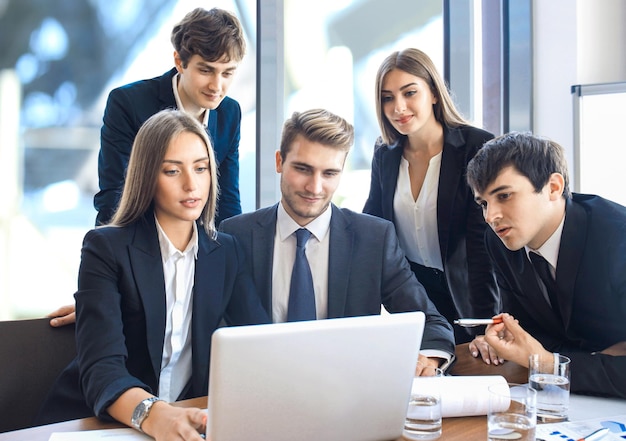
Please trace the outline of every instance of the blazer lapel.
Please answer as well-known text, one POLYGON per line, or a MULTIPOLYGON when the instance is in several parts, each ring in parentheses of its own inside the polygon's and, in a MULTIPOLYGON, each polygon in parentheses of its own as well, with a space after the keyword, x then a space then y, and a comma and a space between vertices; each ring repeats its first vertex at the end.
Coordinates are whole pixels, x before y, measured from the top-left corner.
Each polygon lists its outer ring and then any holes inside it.
POLYGON ((394 145, 387 147, 388 151, 381 156, 382 194, 388 196, 383 198, 382 203, 382 211, 383 217, 393 222, 394 217, 393 206, 393 201, 397 184, 400 162, 402 157, 403 149, 400 144, 402 140, 398 140, 394 145))
POLYGON ((161 76, 159 84, 159 99, 161 103, 160 109, 171 108, 177 108, 176 102, 173 90, 172 79, 176 74, 177 72, 175 68, 172 69, 161 76))
POLYGON ((554 334, 562 334, 562 329, 558 316, 555 314, 546 298, 547 294, 543 285, 538 278, 525 250, 522 249, 516 252, 515 259, 515 266, 514 271, 518 271, 520 275, 521 285, 521 295, 520 304, 527 309, 529 314, 533 316, 538 323, 543 323, 543 326, 550 329, 554 334))
POLYGON ((276 230, 276 223, 278 204, 258 212, 259 216, 256 218, 256 222, 252 227, 251 235, 250 239, 252 244, 251 248, 252 270, 253 279, 262 303, 271 318, 272 316, 272 275, 273 263, 274 241, 276 230))
POLYGON ((132 243, 129 247, 129 257, 133 272, 135 276, 137 289, 143 305, 145 314, 147 343, 150 358, 155 375, 159 379, 166 322, 166 305, 163 266, 154 218, 151 212, 138 222, 139 228, 135 228, 136 233, 132 243), (154 333, 155 328, 162 331, 154 333))
POLYGON ((330 225, 328 272, 328 318, 345 317, 345 308, 349 282, 353 249, 354 233, 350 227, 350 223, 341 210, 337 208, 334 204, 330 204, 333 210, 330 225))
MULTIPOLYGON (((210 344, 212 332, 219 324, 220 316, 225 307, 223 300, 225 269, 226 263, 222 253, 215 252, 221 245, 217 242, 209 239, 202 229, 203 227, 198 225, 199 241, 198 257, 196 261, 193 294, 192 335, 192 359, 193 373, 209 372, 210 344)), ((207 394, 208 386, 204 381, 208 376, 199 374, 192 377, 194 394, 207 394)))
POLYGON ((566 204, 566 213, 559 251, 556 274, 556 280, 558 288, 559 303, 559 307, 565 328, 567 331, 571 319, 573 298, 576 279, 570 275, 577 274, 580 264, 585 244, 587 232, 587 219, 586 210, 573 202, 570 198, 566 204), (564 277, 563 274, 569 274, 569 277, 564 277))
POLYGON ((466 143, 460 129, 449 129, 444 127, 444 145, 442 153, 437 200, 437 220, 439 240, 441 256, 444 261, 446 257, 450 233, 449 226, 460 180, 464 169, 464 151, 460 147, 466 143))

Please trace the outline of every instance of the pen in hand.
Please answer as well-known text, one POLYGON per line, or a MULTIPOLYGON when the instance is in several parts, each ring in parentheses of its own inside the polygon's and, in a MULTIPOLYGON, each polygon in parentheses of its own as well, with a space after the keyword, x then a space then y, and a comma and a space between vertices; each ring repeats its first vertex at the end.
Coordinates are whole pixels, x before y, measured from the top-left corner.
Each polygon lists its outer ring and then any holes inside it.
POLYGON ((454 320, 454 324, 458 325, 462 327, 474 327, 478 326, 502 323, 502 318, 488 319, 461 318, 454 320))

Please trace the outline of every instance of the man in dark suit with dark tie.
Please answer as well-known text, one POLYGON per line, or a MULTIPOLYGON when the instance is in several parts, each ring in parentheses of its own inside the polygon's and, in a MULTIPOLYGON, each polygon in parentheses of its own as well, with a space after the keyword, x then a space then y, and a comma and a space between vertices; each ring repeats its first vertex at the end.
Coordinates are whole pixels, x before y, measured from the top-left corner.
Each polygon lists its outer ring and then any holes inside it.
POLYGON ((280 175, 281 201, 276 205, 222 221, 220 229, 235 236, 246 252, 257 291, 274 322, 308 319, 319 319, 380 314, 382 304, 389 312, 424 311, 427 317, 417 370, 422 375, 432 374, 431 366, 441 366, 452 359, 454 351, 454 339, 451 326, 438 312, 411 270, 399 245, 393 225, 387 220, 339 208, 330 202, 341 178, 346 157, 354 139, 353 127, 342 118, 324 110, 316 109, 301 113, 296 112, 284 125, 280 149, 276 154, 276 170, 280 175), (294 283, 300 288, 289 292, 294 283))
POLYGON ((117 207, 134 138, 142 124, 152 115, 166 108, 177 108, 195 116, 204 126, 211 139, 218 165, 220 194, 216 222, 241 212, 239 185, 239 150, 241 111, 238 102, 226 96, 237 68, 245 53, 245 40, 238 18, 226 11, 215 8, 208 10, 197 8, 189 13, 173 28, 171 39, 174 49, 174 68, 159 77, 136 82, 114 89, 109 95, 104 115, 98 164, 98 170, 100 191, 94 196, 94 206, 98 212, 96 225, 107 224, 117 207))
POLYGON ((567 167, 562 147, 554 142, 525 133, 510 133, 488 142, 468 165, 467 179, 490 227, 486 234, 487 247, 494 266, 504 308, 503 323, 489 326, 484 338, 479 337, 470 344, 470 349, 476 357, 480 353, 485 362, 499 364, 501 357, 527 366, 529 354, 538 353, 547 362, 551 362, 554 353, 561 353, 571 358, 571 392, 626 397, 626 242, 626 208, 595 195, 570 194, 567 167))

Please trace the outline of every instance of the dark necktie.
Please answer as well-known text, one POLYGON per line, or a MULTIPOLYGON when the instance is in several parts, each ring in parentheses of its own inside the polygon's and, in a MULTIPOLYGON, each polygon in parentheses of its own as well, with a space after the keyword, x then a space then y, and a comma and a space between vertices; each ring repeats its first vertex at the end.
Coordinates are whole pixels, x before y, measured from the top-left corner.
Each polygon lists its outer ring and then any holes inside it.
POLYGON ((315 320, 316 316, 315 298, 312 277, 310 267, 305 252, 306 244, 312 234, 309 230, 303 228, 296 230, 297 242, 296 255, 293 268, 290 287, 287 320, 290 321, 315 320))
POLYGON ((529 256, 536 272, 538 274, 546 289, 552 308, 556 315, 560 317, 560 312, 558 304, 558 290, 556 282, 551 271, 551 266, 547 260, 542 256, 534 252, 529 252, 529 256))

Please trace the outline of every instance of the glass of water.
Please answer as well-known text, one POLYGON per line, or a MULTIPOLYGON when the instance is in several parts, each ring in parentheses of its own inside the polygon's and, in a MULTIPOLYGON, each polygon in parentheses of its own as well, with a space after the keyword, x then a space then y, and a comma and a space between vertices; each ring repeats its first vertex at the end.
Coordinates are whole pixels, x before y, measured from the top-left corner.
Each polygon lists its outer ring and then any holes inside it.
POLYGON ((537 391, 537 418, 539 423, 548 423, 568 420, 568 414, 570 390, 570 359, 564 355, 555 354, 552 360, 542 360, 538 354, 534 354, 529 357, 529 385, 537 391))
POLYGON ((435 371, 434 376, 420 376, 414 378, 412 390, 408 406, 403 434, 403 438, 411 440, 431 440, 439 438, 442 433, 442 419, 441 396, 439 389, 439 382, 434 379, 437 377, 443 377, 443 370, 434 367, 435 371))
POLYGON ((489 387, 488 422, 488 441, 512 440, 525 441, 535 441, 537 392, 527 385, 497 383, 489 387))

